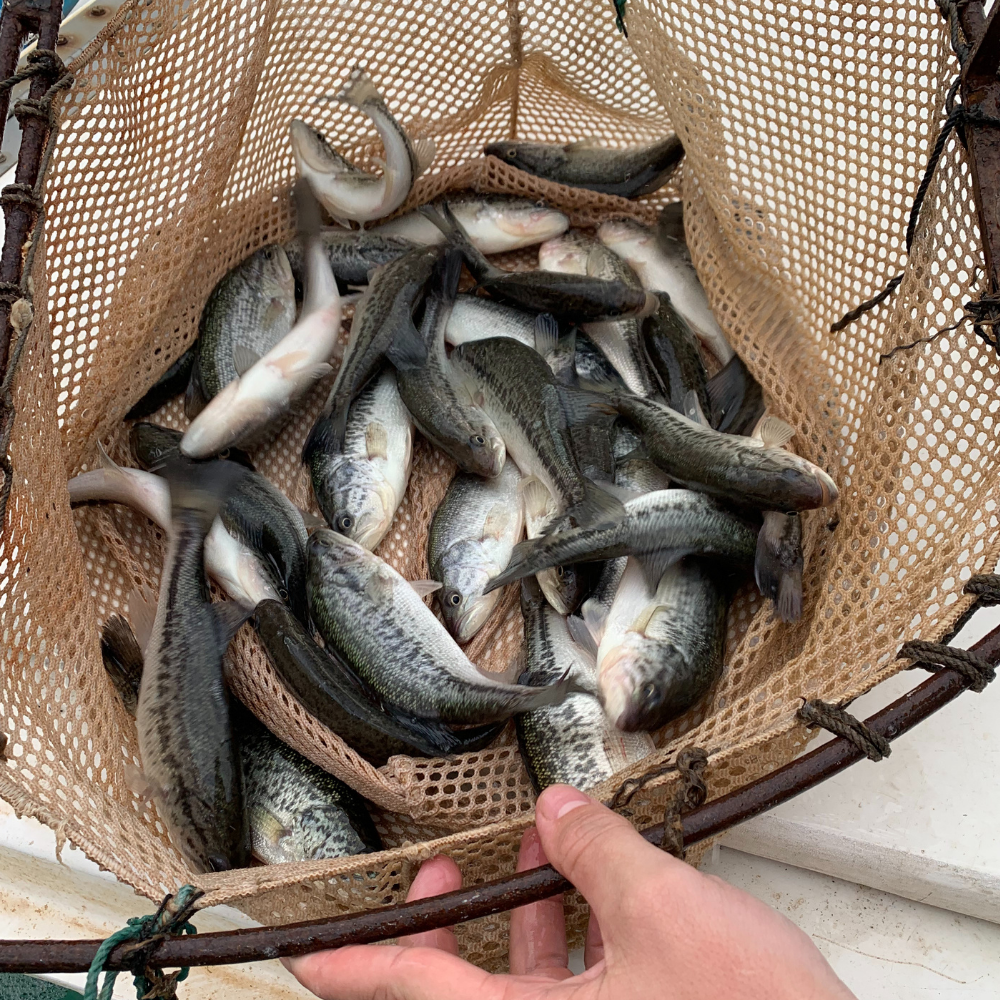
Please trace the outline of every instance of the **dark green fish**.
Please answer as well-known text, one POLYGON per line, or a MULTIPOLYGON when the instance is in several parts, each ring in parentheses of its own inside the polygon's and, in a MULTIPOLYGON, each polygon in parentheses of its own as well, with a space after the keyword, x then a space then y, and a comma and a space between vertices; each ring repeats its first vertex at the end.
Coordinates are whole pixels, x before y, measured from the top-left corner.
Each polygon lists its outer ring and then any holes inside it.
POLYGON ((212 292, 203 310, 197 344, 197 353, 185 403, 185 412, 190 419, 196 416, 212 398, 266 354, 291 330, 295 320, 295 294, 294 279, 284 250, 278 245, 268 245, 257 251, 223 277, 212 292))
POLYGON ((344 739, 350 746, 376 766, 384 764, 390 756, 399 755, 432 757, 466 752, 486 746, 500 732, 497 726, 478 727, 457 732, 438 722, 418 718, 377 695, 355 672, 333 646, 319 647, 297 619, 280 602, 261 601, 255 611, 256 628, 273 666, 283 682, 308 713, 344 739))
POLYGON ((191 373, 195 363, 197 348, 196 343, 181 355, 134 406, 126 414, 126 420, 138 420, 155 412, 168 402, 185 391, 189 383, 191 373))
POLYGON ((492 155, 521 170, 554 182, 626 198, 635 198, 654 192, 663 186, 684 155, 683 146, 678 136, 674 135, 650 144, 623 148, 609 148, 590 138, 562 145, 553 143, 504 141, 488 144, 485 148, 486 155, 492 155))
POLYGON ((310 537, 309 599, 313 618, 327 644, 339 650, 356 672, 385 700, 415 716, 459 724, 499 722, 525 710, 562 701, 572 688, 568 680, 539 689, 503 682, 479 671, 468 659, 412 586, 387 564, 357 544, 329 530, 321 529, 310 537))
MULTIPOLYGON (((326 227, 321 230, 320 237, 322 245, 326 251, 332 271, 339 282, 345 287, 367 285, 372 271, 395 260, 414 248, 418 244, 401 236, 385 234, 367 230, 349 230, 338 228, 326 227)), ((304 282, 305 262, 301 240, 295 239, 283 245, 293 274, 299 283, 304 282)))
POLYGON ((643 322, 642 335, 646 351, 662 387, 664 400, 678 412, 685 412, 685 398, 688 392, 694 392, 704 413, 712 412, 707 384, 708 380, 695 334, 674 309, 667 294, 661 292, 657 294, 660 308, 643 322))
POLYGON ((146 792, 152 798, 172 840, 188 864, 196 871, 220 871, 245 866, 249 860, 249 835, 244 810, 242 780, 232 727, 222 664, 225 648, 248 613, 234 603, 211 604, 204 569, 204 539, 222 504, 247 471, 232 463, 213 462, 200 464, 172 463, 165 468, 171 491, 171 530, 162 573, 158 606, 148 646, 136 714, 138 740, 146 792))
MULTIPOLYGON (((180 457, 179 448, 183 432, 147 422, 140 422, 133 425, 130 434, 130 439, 132 447, 140 466, 147 470, 156 471, 168 460, 180 457)), ((220 454, 219 458, 237 463, 255 472, 255 465, 247 452, 234 446, 220 454)))

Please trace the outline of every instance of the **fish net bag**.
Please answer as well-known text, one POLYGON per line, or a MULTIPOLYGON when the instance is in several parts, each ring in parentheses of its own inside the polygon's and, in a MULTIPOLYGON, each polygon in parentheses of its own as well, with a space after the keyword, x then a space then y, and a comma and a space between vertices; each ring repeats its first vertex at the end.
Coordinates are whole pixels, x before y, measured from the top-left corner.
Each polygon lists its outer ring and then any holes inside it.
MULTIPOLYGON (((652 223, 661 205, 683 198, 687 242, 718 321, 765 391, 771 409, 797 429, 796 450, 835 475, 842 495, 836 507, 805 515, 805 611, 799 623, 781 624, 747 586, 731 608, 724 674, 698 707, 657 735, 657 753, 594 790, 606 801, 624 779, 657 773, 688 745, 709 751, 708 794, 721 795, 787 762, 807 738, 795 715, 805 697, 845 703, 903 667, 895 654, 906 639, 939 640, 970 605, 963 583, 997 563, 998 450, 994 430, 998 359, 967 325, 906 347, 955 322, 982 275, 968 166, 954 138, 929 189, 909 257, 902 246, 906 217, 957 70, 943 19, 925 0, 864 4, 629 0, 623 38, 608 0, 450 2, 133 0, 73 66, 74 83, 58 102, 59 133, 44 185, 45 234, 32 268, 34 320, 26 334, 14 384, 8 503, 0 545, 1 719, 8 740, 0 796, 48 825, 135 889, 155 898, 189 880, 265 922, 300 920, 401 900, 418 861, 442 850, 457 860, 469 885, 510 871, 535 800, 511 733, 486 750, 449 760, 395 758, 376 770, 303 712, 281 686, 247 625, 233 644, 227 660, 232 687, 277 734, 370 799, 388 850, 384 854, 191 876, 150 805, 127 787, 126 764, 139 761, 135 732, 102 668, 98 628, 140 586, 158 588, 164 534, 124 507, 69 508, 66 481, 97 462, 97 442, 131 465, 125 412, 196 337, 202 305, 221 275, 260 246, 292 236, 290 118, 303 118, 322 129, 338 149, 373 170, 381 150, 368 119, 332 100, 354 64, 363 63, 410 134, 434 137, 438 154, 405 207, 462 187, 545 198, 583 228, 622 213, 652 223), (482 156, 484 142, 506 138, 566 142, 592 136, 613 147, 648 142, 676 131, 687 155, 669 187, 634 203, 545 182, 482 156), (902 271, 895 297, 836 334, 829 324, 902 271)), ((408 493, 379 552, 408 578, 426 577, 426 530, 454 466, 420 442, 408 493)), ((328 386, 318 385, 277 440, 254 454, 259 468, 297 503, 316 511, 298 451, 328 386)), ((514 587, 471 651, 486 669, 506 668, 522 639, 514 587)), ((460 929, 465 954, 488 967, 503 961, 506 920, 498 916, 460 929)), ((629 803, 638 826, 656 822, 672 789, 669 769, 629 803)), ((176 401, 152 419, 180 427, 184 418, 176 401)), ((583 904, 569 899, 571 927, 579 935, 583 904)))

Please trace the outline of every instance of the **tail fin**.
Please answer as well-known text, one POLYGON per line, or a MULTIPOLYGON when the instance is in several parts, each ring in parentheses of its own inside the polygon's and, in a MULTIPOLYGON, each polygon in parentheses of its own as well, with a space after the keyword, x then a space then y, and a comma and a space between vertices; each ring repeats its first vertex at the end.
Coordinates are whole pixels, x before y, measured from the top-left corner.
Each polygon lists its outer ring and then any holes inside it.
POLYGON ((335 406, 328 410, 322 411, 311 429, 302 450, 302 462, 307 465, 316 453, 321 452, 338 453, 342 448, 346 432, 348 408, 335 406))
POLYGON ((117 691, 127 712, 135 716, 139 689, 144 663, 144 657, 132 628, 126 619, 118 614, 114 614, 104 624, 101 631, 101 648, 104 667, 117 691))
POLYGON ((170 488, 171 510, 172 518, 176 518, 183 512, 193 512, 206 535, 214 519, 247 473, 246 469, 234 463, 220 460, 198 463, 187 462, 182 459, 172 459, 165 464, 162 474, 167 480, 170 488))
POLYGON ((298 234, 304 242, 311 237, 319 237, 322 226, 322 221, 319 204, 309 184, 305 179, 300 177, 296 181, 292 191, 296 209, 296 226, 298 234))
POLYGON ((620 499, 588 480, 584 479, 585 494, 583 500, 566 510, 553 524, 550 530, 561 530, 569 526, 592 529, 612 527, 623 519, 627 513, 620 499))
POLYGON ((493 266, 472 242, 467 233, 455 216, 447 202, 441 202, 437 205, 422 205, 418 210, 444 234, 448 242, 461 251, 467 265, 478 282, 505 273, 493 266))
POLYGON ((768 511, 763 514, 763 525, 758 536, 755 560, 755 578, 761 594, 772 599, 776 606, 776 613, 781 621, 796 621, 802 614, 802 589, 803 555, 801 545, 801 518, 796 514, 768 511))
POLYGON ((360 108, 367 104, 377 103, 385 104, 380 93, 363 67, 356 64, 351 70, 345 89, 337 95, 337 99, 352 106, 360 108))

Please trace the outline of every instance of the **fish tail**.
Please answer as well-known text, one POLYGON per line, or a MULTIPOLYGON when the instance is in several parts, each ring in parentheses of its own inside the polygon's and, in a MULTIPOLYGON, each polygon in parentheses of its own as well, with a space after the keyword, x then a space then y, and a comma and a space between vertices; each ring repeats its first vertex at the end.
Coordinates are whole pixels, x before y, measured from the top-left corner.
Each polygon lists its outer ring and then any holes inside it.
POLYGON ((140 684, 144 665, 143 653, 130 624, 122 615, 114 614, 103 625, 101 631, 101 647, 104 666, 127 711, 134 716, 136 709, 140 684))
POLYGON ((754 566, 757 585, 762 595, 775 601, 777 615, 783 622, 796 621, 802 614, 802 588, 803 556, 801 546, 801 520, 798 515, 769 511, 763 514, 763 525, 758 535, 754 566))
POLYGON ((296 227, 298 233, 304 244, 310 237, 319 237, 322 225, 322 219, 319 204, 308 181, 301 177, 296 180, 293 190, 293 196, 296 208, 296 227))
POLYGON ((623 520, 626 512, 621 500, 593 483, 584 479, 584 497, 580 502, 566 510, 557 522, 559 526, 571 525, 582 528, 595 528, 610 527, 623 520))
POLYGON ((302 450, 302 462, 307 465, 317 452, 339 452, 344 442, 349 408, 341 406, 335 406, 328 410, 321 412, 310 431, 302 450))
POLYGON ((172 518, 183 512, 194 512, 199 523, 206 535, 215 518, 248 472, 245 468, 234 463, 220 460, 205 462, 193 462, 182 459, 172 459, 165 464, 162 474, 167 479, 170 489, 172 518))
POLYGON ((383 104, 383 100, 377 88, 362 66, 356 65, 351 70, 345 89, 338 95, 338 99, 345 103, 358 107, 375 102, 383 104))

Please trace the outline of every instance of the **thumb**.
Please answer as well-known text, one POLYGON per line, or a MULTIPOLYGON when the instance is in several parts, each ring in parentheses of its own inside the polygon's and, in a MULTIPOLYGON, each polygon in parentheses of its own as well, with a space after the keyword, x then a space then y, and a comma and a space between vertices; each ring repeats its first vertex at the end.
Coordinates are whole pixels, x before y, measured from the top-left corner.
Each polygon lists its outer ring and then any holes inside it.
POLYGON ((590 797, 567 785, 551 785, 543 791, 536 804, 536 825, 543 848, 551 864, 580 891, 600 918, 603 927, 615 926, 616 918, 626 916, 625 907, 630 907, 634 896, 632 889, 638 885, 650 887, 654 880, 664 889, 664 882, 683 878, 688 866, 648 843, 626 820, 590 797))

